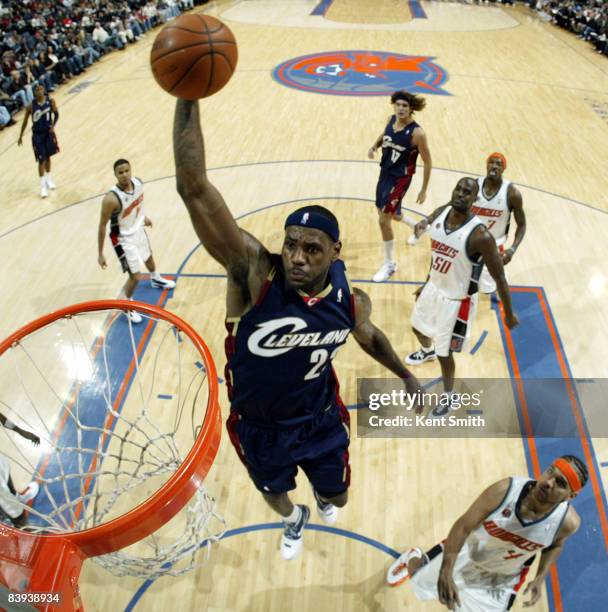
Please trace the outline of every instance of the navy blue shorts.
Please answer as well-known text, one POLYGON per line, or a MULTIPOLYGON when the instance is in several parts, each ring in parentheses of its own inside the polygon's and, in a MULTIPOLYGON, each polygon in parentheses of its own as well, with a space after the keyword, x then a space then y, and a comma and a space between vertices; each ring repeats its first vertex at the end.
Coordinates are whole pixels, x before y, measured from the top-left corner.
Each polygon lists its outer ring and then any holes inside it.
POLYGON ((384 212, 388 214, 401 215, 401 203, 410 185, 412 179, 412 175, 404 176, 381 175, 378 181, 376 191, 376 207, 384 212))
POLYGON ((295 478, 299 467, 303 470, 316 491, 324 498, 330 498, 344 493, 350 485, 349 444, 349 413, 339 398, 337 403, 324 414, 317 423, 298 427, 281 429, 248 421, 233 411, 226 422, 231 441, 257 489, 263 493, 280 494, 296 488, 295 478))
POLYGON ((55 133, 50 131, 39 134, 33 132, 32 139, 32 143, 36 160, 40 162, 44 161, 48 159, 59 151, 59 149, 55 133))

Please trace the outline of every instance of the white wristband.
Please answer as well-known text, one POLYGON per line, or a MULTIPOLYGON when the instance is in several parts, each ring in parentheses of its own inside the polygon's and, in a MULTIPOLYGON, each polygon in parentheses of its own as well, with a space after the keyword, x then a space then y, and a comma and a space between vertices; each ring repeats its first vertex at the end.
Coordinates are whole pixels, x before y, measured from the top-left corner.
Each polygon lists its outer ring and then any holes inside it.
POLYGON ((7 418, 5 418, 4 428, 11 430, 14 430, 16 426, 14 422, 7 418))

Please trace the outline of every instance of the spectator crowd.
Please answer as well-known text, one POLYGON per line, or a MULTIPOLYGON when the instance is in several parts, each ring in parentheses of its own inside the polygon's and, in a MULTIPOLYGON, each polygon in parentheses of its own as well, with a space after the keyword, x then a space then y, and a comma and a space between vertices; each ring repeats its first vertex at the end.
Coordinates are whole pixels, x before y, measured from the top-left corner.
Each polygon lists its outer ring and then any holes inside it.
POLYGON ((608 55, 608 2, 604 0, 540 0, 533 2, 532 3, 545 20, 550 20, 559 26, 572 32, 580 38, 590 42, 594 46, 598 53, 608 55))
POLYGON ((0 130, 15 123, 13 116, 33 100, 33 86, 40 83, 48 93, 83 72, 104 55, 136 42, 149 30, 208 0, 0 0, 0 130))

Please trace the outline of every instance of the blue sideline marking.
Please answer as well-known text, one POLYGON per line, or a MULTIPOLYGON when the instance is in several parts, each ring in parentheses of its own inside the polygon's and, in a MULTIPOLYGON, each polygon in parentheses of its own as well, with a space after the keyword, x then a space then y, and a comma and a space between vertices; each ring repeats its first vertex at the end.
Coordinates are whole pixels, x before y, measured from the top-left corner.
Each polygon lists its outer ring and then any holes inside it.
POLYGON ((426 19, 427 16, 422 6, 418 0, 409 0, 409 6, 411 14, 413 18, 417 18, 426 19))
MULTIPOLYGON (((564 437, 535 437, 535 445, 539 463, 542 469, 546 468, 557 455, 574 454, 584 459, 585 455, 580 438, 571 434, 578 431, 566 387, 566 382, 562 383, 560 392, 553 393, 547 402, 546 390, 538 383, 538 379, 549 378, 562 380, 562 373, 549 328, 543 312, 540 293, 543 297, 551 321, 558 335, 549 304, 542 288, 518 288, 511 293, 514 310, 520 318, 520 325, 511 331, 517 363, 522 381, 530 420, 535 429, 548 421, 556 424, 557 431, 564 437)), ((584 612, 597 609, 605 599, 605 578, 608 574, 608 562, 598 509, 589 483, 576 498, 574 506, 582 519, 581 529, 566 544, 557 564, 563 610, 570 612, 584 612)), ((505 340, 505 332, 500 315, 498 321, 510 373, 522 433, 526 431, 521 407, 513 378, 514 372, 505 340)), ((533 465, 529 440, 522 435, 529 471, 533 475, 533 465)), ((555 600, 549 579, 546 580, 550 609, 555 610, 555 600)), ((558 347, 567 366, 569 377, 571 373, 559 334, 557 338, 558 347)), ((606 508, 605 494, 602 489, 602 500, 606 508)), ((597 461, 592 450, 593 462, 597 461)))
POLYGON ((317 16, 325 16, 325 15, 333 2, 333 0, 321 0, 317 6, 313 10, 310 15, 317 16))
POLYGON ((470 354, 473 355, 477 352, 487 337, 488 335, 488 331, 484 330, 476 343, 472 348, 470 351, 470 354))

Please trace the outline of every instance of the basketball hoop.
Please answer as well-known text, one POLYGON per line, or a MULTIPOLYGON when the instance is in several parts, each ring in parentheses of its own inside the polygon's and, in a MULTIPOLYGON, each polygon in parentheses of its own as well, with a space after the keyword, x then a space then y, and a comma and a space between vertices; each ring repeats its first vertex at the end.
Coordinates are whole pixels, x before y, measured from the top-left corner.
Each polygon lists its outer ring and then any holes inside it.
POLYGON ((103 300, 73 305, 35 320, 0 342, 0 411, 23 429, 34 432, 43 440, 38 451, 17 436, 0 428, 2 453, 8 456, 14 477, 38 481, 41 493, 24 509, 28 514, 27 522, 20 530, 0 522, 0 581, 13 593, 58 593, 60 602, 26 601, 44 610, 83 610, 77 583, 82 563, 90 556, 112 572, 144 578, 183 573, 198 564, 194 558, 199 548, 222 537, 225 522, 215 511, 214 500, 202 485, 219 448, 221 426, 217 373, 209 350, 190 324, 164 309, 135 301, 103 300), (160 529, 172 519, 183 522, 168 535, 160 529), (144 319, 136 326, 129 315, 134 310, 144 319))

